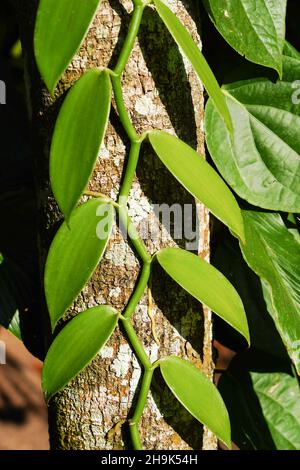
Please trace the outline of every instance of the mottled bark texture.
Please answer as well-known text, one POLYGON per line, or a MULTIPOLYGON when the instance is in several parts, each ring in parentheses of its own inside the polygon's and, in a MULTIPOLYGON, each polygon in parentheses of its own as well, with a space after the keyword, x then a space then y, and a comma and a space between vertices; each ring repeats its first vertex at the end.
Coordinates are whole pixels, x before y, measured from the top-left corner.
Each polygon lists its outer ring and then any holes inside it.
MULTIPOLYGON (((107 345, 86 370, 53 399, 49 408, 50 440, 52 449, 122 449, 130 447, 126 419, 131 415, 137 395, 141 369, 121 329, 117 329, 107 345)), ((153 9, 147 8, 136 45, 123 77, 125 101, 137 133, 156 128, 173 132, 203 154, 203 99, 202 86, 153 9)), ((34 61, 31 47, 36 1, 25 1, 18 5, 25 55, 28 91, 35 142, 35 157, 40 216, 40 246, 42 264, 50 240, 61 216, 50 193, 47 168, 50 139, 54 120, 65 92, 86 69, 97 66, 114 66, 127 30, 132 1, 103 0, 85 42, 60 83, 54 101, 50 98, 39 78, 34 61)), ((134 315, 136 330, 152 361, 162 356, 173 354, 189 359, 211 377, 213 369, 211 346, 211 315, 175 284, 156 265, 152 282, 153 307, 152 312, 155 319, 155 331, 160 344, 155 342, 148 312, 148 297, 146 292, 134 315)), ((140 231, 145 231, 145 221, 156 220, 152 204, 192 204, 194 217, 199 221, 199 254, 207 259, 209 255, 209 220, 207 211, 195 202, 167 171, 147 145, 145 145, 129 201, 130 215, 140 231)), ((207 431, 203 432, 201 426, 182 408, 165 387, 160 376, 156 374, 141 425, 142 441, 146 449, 215 449, 215 438, 207 431)), ((118 231, 110 242, 103 260, 91 280, 75 303, 68 316, 98 304, 108 303, 119 309, 123 309, 131 294, 140 270, 140 263, 130 245, 118 231)), ((120 186, 129 143, 119 122, 117 112, 113 108, 107 134, 89 188, 104 193, 115 199, 120 186)), ((199 43, 197 2, 190 0, 168 0, 168 4, 191 32, 195 40, 199 43)), ((185 247, 186 238, 176 240, 174 234, 159 223, 159 231, 148 235, 146 243, 151 254, 161 247, 177 245, 185 247)))

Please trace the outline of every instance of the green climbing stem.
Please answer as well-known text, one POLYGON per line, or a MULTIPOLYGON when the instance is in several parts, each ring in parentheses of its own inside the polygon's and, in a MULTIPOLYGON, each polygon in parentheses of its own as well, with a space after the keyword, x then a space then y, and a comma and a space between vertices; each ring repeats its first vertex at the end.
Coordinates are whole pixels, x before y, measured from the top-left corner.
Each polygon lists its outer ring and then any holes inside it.
POLYGON ((115 75, 117 76, 112 76, 112 84, 116 103, 119 115, 120 120, 131 142, 138 142, 139 138, 132 124, 124 102, 123 94, 122 89, 121 79, 119 75, 115 75))
POLYGON ((152 363, 151 363, 145 350, 137 335, 132 323, 129 318, 125 318, 123 315, 121 318, 124 328, 132 346, 140 362, 145 369, 146 370, 152 368, 152 363))
POLYGON ((142 141, 136 142, 134 140, 131 144, 126 171, 122 185, 119 195, 119 200, 122 205, 122 201, 127 202, 132 184, 135 174, 139 158, 141 146, 142 141))
POLYGON ((147 286, 150 277, 151 269, 151 264, 146 262, 143 266, 138 282, 133 293, 125 310, 123 314, 124 318, 128 319, 132 319, 131 318, 147 286))
POLYGON ((129 237, 133 246, 137 252, 143 263, 150 263, 151 257, 147 250, 145 245, 139 236, 137 231, 128 214, 127 206, 124 206, 124 200, 123 203, 122 205, 118 205, 117 209, 119 216, 119 222, 123 229, 125 230, 129 237))
POLYGON ((124 70, 134 46, 135 41, 138 33, 142 18, 145 6, 142 1, 135 1, 135 6, 133 12, 126 39, 125 38, 124 44, 117 63, 114 69, 114 73, 120 76, 124 70))
POLYGON ((130 432, 133 445, 136 450, 143 450, 140 435, 139 429, 139 425, 146 403, 151 384, 152 379, 153 375, 153 369, 151 368, 145 371, 143 377, 140 391, 138 399, 133 417, 129 421, 130 432))
POLYGON ((139 430, 139 423, 145 407, 153 375, 152 364, 142 344, 137 335, 132 322, 132 317, 140 300, 148 284, 151 272, 151 257, 146 248, 128 214, 128 210, 127 205, 130 192, 135 176, 140 154, 141 145, 145 136, 139 136, 136 131, 132 123, 124 101, 121 77, 134 46, 141 22, 145 6, 151 2, 148 0, 134 0, 134 8, 128 32, 117 64, 111 75, 112 83, 116 105, 120 120, 129 139, 131 146, 119 195, 116 207, 119 215, 119 223, 124 229, 142 262, 142 269, 137 283, 130 299, 121 317, 122 322, 129 341, 138 359, 144 370, 143 373, 142 383, 133 417, 130 421, 130 431, 133 447, 137 450, 142 450, 142 445, 139 430))

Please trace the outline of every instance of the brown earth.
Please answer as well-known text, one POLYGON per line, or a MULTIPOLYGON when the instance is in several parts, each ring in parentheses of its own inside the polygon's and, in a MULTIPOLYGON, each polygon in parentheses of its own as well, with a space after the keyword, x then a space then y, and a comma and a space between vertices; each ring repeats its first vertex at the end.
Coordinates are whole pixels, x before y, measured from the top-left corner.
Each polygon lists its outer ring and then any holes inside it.
POLYGON ((4 342, 6 346, 6 364, 0 364, 0 450, 45 450, 49 449, 48 434, 47 413, 41 389, 41 369, 42 363, 31 355, 25 348, 21 342, 1 327, 0 332, 0 340, 4 342))

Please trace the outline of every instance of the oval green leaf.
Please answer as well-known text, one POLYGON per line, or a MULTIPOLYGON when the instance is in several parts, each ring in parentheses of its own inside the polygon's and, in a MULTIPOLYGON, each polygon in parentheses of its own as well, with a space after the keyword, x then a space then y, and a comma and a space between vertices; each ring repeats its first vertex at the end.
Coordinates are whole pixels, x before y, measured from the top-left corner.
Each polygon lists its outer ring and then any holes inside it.
POLYGON ((104 137, 109 117, 111 101, 111 82, 107 72, 94 69, 84 74, 70 91, 67 96, 60 111, 56 124, 52 141, 50 159, 50 175, 52 190, 62 212, 67 219, 78 202, 87 185, 95 165, 100 147, 104 137))
POLYGON ((45 272, 45 290, 47 303, 50 315, 52 328, 54 329, 58 321, 71 305, 90 278, 102 257, 109 239, 113 223, 114 213, 114 209, 110 204, 104 203, 97 199, 94 199, 87 202, 78 208, 72 213, 69 225, 65 221, 58 231, 54 239, 50 248, 46 263, 45 272))
POLYGON ((87 1, 77 0, 40 0, 37 14, 34 38, 34 45, 36 61, 40 72, 51 94, 53 93, 57 83, 77 52, 88 30, 100 1, 101 0, 91 0, 87 1))
POLYGON ((183 288, 199 301, 205 304, 224 320, 244 336, 250 344, 248 324, 243 304, 236 290, 220 271, 199 257, 182 249, 176 248, 165 248, 158 252, 156 256, 159 263, 166 272, 183 288))
POLYGON ((285 21, 287 0, 268 1, 264 0, 205 0, 205 4, 212 20, 218 30, 229 44, 237 51, 249 60, 258 64, 273 68, 281 75, 282 69, 282 54, 285 36, 285 21))
POLYGON ((115 328, 119 317, 118 312, 110 306, 98 306, 85 311, 74 318, 68 323, 53 341, 47 354, 44 364, 42 376, 42 387, 48 401, 55 393, 62 389, 87 366, 109 339, 115 328))
MULTIPOLYGON (((225 90, 228 106, 231 114, 234 132, 231 136, 210 99, 207 104, 205 116, 206 141, 210 153, 218 169, 227 182, 238 195, 254 205, 267 209, 288 212, 300 212, 300 177, 299 173, 300 151, 300 139, 299 135, 300 117, 300 108, 297 100, 299 92, 286 77, 286 81, 280 81, 274 83, 266 79, 253 79, 226 85, 225 90)), ((289 70, 288 62, 297 60, 290 58, 286 58, 285 67, 288 67, 284 73, 288 76, 289 70)))
POLYGON ((205 58, 187 30, 173 12, 160 0, 153 0, 153 2, 159 15, 169 31, 173 38, 193 67, 214 103, 230 132, 232 131, 232 125, 230 115, 223 95, 216 79, 205 58))
POLYGON ((207 427, 221 440, 230 448, 231 446, 231 438, 230 423, 228 413, 222 398, 216 387, 196 366, 185 360, 175 357, 167 357, 159 361, 161 372, 165 381, 172 392, 181 404, 198 420, 207 427))
POLYGON ((167 133, 160 131, 154 131, 149 133, 149 139, 152 146, 159 157, 168 169, 189 192, 197 199, 207 206, 212 213, 223 222, 242 240, 244 240, 244 234, 243 221, 241 211, 232 193, 222 179, 210 165, 194 150, 179 139, 167 133))

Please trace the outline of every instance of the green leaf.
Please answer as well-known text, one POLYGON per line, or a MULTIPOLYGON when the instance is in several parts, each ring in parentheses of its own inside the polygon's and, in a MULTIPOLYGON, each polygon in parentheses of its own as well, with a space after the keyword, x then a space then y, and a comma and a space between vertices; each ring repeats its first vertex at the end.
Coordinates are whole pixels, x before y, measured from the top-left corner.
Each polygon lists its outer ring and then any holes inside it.
POLYGON ((61 210, 67 219, 78 202, 89 181, 97 159, 98 153, 104 137, 109 117, 111 101, 111 85, 109 76, 107 72, 93 69, 83 75, 67 95, 59 114, 56 124, 51 147, 50 166, 50 177, 53 192, 61 210))
POLYGON ((172 392, 183 406, 197 419, 206 426, 221 440, 230 448, 231 447, 230 424, 228 413, 220 394, 214 385, 196 366, 185 360, 175 357, 167 357, 159 360, 161 372, 165 381, 172 392))
POLYGON ((205 4, 212 20, 218 30, 229 44, 237 51, 251 61, 261 65, 273 68, 281 75, 282 69, 282 53, 284 44, 286 8, 287 0, 210 0, 206 0, 205 4))
POLYGON ((244 232, 242 216, 240 209, 234 197, 222 179, 208 163, 194 150, 179 139, 167 133, 160 131, 154 131, 149 133, 149 139, 152 146, 159 157, 169 170, 179 181, 195 198, 204 203, 213 214, 222 221, 239 237, 244 241, 244 232))
POLYGON ((226 372, 222 374, 219 384, 219 389, 227 407, 230 417, 232 432, 232 439, 241 450, 300 450, 300 391, 297 378, 293 376, 289 366, 276 362, 274 368, 274 357, 255 353, 249 351, 234 359, 226 372))
MULTIPOLYGON (((299 90, 300 63, 300 53, 290 44, 286 40, 284 50, 284 55, 282 58, 283 62, 283 74, 282 79, 286 82, 292 82, 292 87, 294 90, 299 90)), ((299 91, 296 93, 296 97, 292 96, 292 100, 296 101, 295 98, 299 98, 297 101, 299 105, 300 97, 299 99, 300 94, 299 91)))
POLYGON ((229 281, 214 267, 199 257, 182 249, 174 248, 165 248, 158 252, 156 256, 159 263, 162 267, 177 283, 198 300, 206 305, 245 337, 250 344, 248 325, 246 316, 242 302, 237 292, 229 281))
POLYGON ((232 131, 232 125, 228 109, 220 88, 214 75, 199 48, 193 40, 188 31, 172 11, 160 0, 154 0, 153 2, 159 15, 175 41, 192 65, 214 103, 229 130, 232 131))
MULTIPOLYGON (((285 358, 289 359, 285 348, 272 318, 274 309, 269 298, 268 292, 260 279, 248 266, 243 258, 236 239, 232 237, 228 237, 216 246, 213 253, 212 264, 225 275, 228 280, 232 283, 241 297, 246 313, 249 326, 251 341, 251 346, 256 349, 275 356, 274 361, 277 362, 277 358, 285 358)), ((220 325, 220 338, 224 331, 224 325, 220 325)))
POLYGON ((45 272, 45 292, 51 320, 52 328, 54 329, 58 321, 72 304, 91 276, 99 263, 104 252, 112 229, 114 211, 112 206, 97 199, 94 199, 87 202, 78 208, 72 214, 68 225, 65 221, 58 231, 54 239, 50 248, 46 263, 45 272))
POLYGON ((286 40, 284 44, 283 54, 286 56, 299 60, 300 60, 300 54, 294 46, 292 45, 286 40))
POLYGON ((300 374, 300 257, 300 244, 294 236, 285 226, 279 214, 247 211, 243 211, 244 221, 245 221, 246 243, 241 246, 244 258, 252 270, 266 283, 266 288, 270 289, 270 294, 274 310, 270 310, 270 314, 273 314, 273 320, 292 360, 300 374))
POLYGON ((110 306, 99 306, 87 310, 79 314, 68 323, 53 341, 47 354, 44 364, 42 376, 42 387, 48 401, 52 396, 63 388, 87 366, 109 339, 116 327, 119 316, 118 312, 110 306))
POLYGON ((92 21, 97 8, 99 4, 99 0, 90 0, 86 1, 80 0, 40 0, 37 14, 34 39, 34 43, 35 55, 38 67, 50 93, 53 94, 55 88, 57 83, 77 52, 87 32, 92 21))
POLYGON ((232 138, 215 109, 213 103, 209 100, 206 107, 205 119, 206 139, 209 151, 217 167, 222 175, 237 194, 252 204, 267 209, 290 212, 300 212, 300 176, 299 172, 300 144, 299 126, 300 122, 300 105, 292 102, 295 89, 291 82, 285 81, 274 83, 266 79, 252 79, 227 85, 225 90, 228 106, 231 114, 234 131, 232 138))

